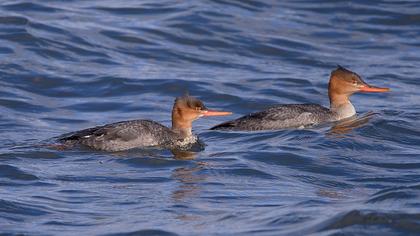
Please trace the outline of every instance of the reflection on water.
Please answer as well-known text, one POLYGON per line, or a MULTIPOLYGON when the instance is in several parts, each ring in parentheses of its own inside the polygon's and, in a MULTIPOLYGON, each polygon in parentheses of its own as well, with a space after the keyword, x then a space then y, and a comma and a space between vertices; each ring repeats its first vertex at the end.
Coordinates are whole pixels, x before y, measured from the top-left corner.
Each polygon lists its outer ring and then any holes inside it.
POLYGON ((177 180, 180 184, 176 191, 172 192, 172 198, 176 201, 190 200, 188 198, 194 197, 198 195, 201 188, 200 184, 206 181, 206 175, 200 174, 198 172, 204 169, 208 164, 204 162, 198 162, 195 167, 187 168, 179 168, 175 169, 171 175, 173 179, 177 180))
POLYGON ((369 120, 373 118, 373 117, 378 114, 373 112, 369 112, 360 116, 354 116, 344 120, 336 122, 327 133, 329 135, 335 136, 339 137, 340 136, 348 133, 357 128, 364 127, 367 123, 368 125, 369 120))
MULTIPOLYGON (((206 182, 207 176, 199 172, 207 167, 208 163, 200 161, 196 163, 194 167, 188 167, 176 168, 172 173, 171 178, 177 180, 177 186, 173 192, 171 193, 171 197, 175 205, 181 205, 185 204, 188 205, 194 202, 194 198, 200 198, 200 194, 202 190, 202 185, 206 182)), ((185 211, 185 209, 178 209, 176 212, 176 219, 184 221, 197 221, 203 218, 201 214, 194 213, 190 211, 185 211)))
MULTIPOLYGON (((112 152, 100 151, 88 147, 68 145, 66 144, 55 143, 53 144, 42 144, 37 146, 58 151, 82 150, 90 152, 100 152, 109 153, 110 155, 123 157, 129 154, 134 154, 139 157, 159 157, 160 153, 163 149, 158 147, 140 148, 134 148, 129 150, 112 152)), ((187 150, 172 149, 168 150, 172 153, 174 159, 183 160, 192 160, 196 158, 197 152, 196 148, 187 150)), ((22 147, 14 147, 11 149, 25 148, 34 147, 32 146, 26 146, 22 147)))
POLYGON ((184 160, 192 160, 196 158, 197 152, 190 151, 186 151, 182 150, 172 149, 171 152, 173 155, 175 159, 184 160))

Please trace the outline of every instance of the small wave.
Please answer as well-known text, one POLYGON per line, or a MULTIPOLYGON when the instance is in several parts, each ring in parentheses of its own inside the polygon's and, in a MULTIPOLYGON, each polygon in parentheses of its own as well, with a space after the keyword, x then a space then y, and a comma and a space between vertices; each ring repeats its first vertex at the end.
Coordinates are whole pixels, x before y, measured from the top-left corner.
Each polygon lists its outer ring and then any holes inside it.
POLYGON ((59 9, 52 7, 43 5, 39 3, 35 3, 21 2, 23 3, 8 4, 4 4, 2 7, 5 9, 12 11, 17 11, 28 12, 33 11, 47 13, 55 13, 60 10, 59 9))
POLYGON ((178 234, 167 231, 155 229, 143 229, 145 230, 129 231, 121 232, 117 233, 113 233, 103 234, 105 236, 127 236, 144 235, 151 235, 170 236, 178 236, 178 234))
POLYGON ((4 177, 8 178, 12 180, 21 180, 30 181, 36 180, 40 179, 36 176, 25 172, 14 166, 8 165, 3 165, 5 164, 1 165, 0 166, 0 177, 4 177))

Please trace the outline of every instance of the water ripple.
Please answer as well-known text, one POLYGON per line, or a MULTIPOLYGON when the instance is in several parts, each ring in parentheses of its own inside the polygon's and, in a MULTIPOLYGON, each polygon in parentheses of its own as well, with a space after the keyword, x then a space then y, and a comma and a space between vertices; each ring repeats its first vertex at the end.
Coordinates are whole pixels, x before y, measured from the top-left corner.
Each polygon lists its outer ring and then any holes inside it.
POLYGON ((354 234, 415 235, 419 230, 419 144, 420 140, 419 70, 420 6, 417 1, 379 1, 374 4, 363 1, 339 2, 325 1, 193 1, 110 1, 44 1, 10 0, 0 5, 0 186, 0 223, 2 232, 9 234, 54 234, 125 235, 149 234, 164 235, 301 235, 312 234, 329 235, 354 234), (339 63, 361 75, 366 82, 392 89, 386 94, 353 95, 352 101, 359 115, 353 122, 329 124, 302 130, 286 130, 249 133, 212 131, 207 129, 226 120, 226 116, 195 120, 193 130, 205 144, 192 153, 150 149, 114 153, 96 152, 86 149, 66 150, 48 144, 63 133, 122 120, 152 119, 170 127, 172 103, 175 97, 188 93, 203 100, 208 108, 233 111, 232 119, 282 103, 317 103, 328 106, 327 88, 330 72, 339 63))

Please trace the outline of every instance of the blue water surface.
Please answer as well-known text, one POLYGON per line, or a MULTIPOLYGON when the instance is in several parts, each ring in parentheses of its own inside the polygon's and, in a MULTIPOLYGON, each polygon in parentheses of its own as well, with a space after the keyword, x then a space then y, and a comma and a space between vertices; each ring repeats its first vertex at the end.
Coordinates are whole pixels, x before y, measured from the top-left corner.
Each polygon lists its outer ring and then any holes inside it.
POLYGON ((418 235, 420 231, 420 46, 420 3, 416 1, 307 1, 247 1, 213 0, 201 1, 109 0, 95 1, 73 0, 2 0, 0 6, 0 232, 5 234, 50 235, 389 235, 418 235), (166 150, 137 150, 115 153, 98 152, 86 149, 58 150, 39 145, 61 134, 97 125, 124 120, 144 118, 170 125, 170 113, 174 98, 186 92, 201 99, 210 108, 233 111, 233 116, 201 119, 194 123, 194 130, 206 144, 205 150, 194 153, 175 154, 166 150), (318 103, 328 106, 327 86, 329 75, 338 63, 360 74, 366 82, 391 89, 387 94, 358 94, 351 97, 360 117, 349 124, 333 124, 307 129, 249 133, 208 131, 210 127, 226 120, 282 103, 318 103))

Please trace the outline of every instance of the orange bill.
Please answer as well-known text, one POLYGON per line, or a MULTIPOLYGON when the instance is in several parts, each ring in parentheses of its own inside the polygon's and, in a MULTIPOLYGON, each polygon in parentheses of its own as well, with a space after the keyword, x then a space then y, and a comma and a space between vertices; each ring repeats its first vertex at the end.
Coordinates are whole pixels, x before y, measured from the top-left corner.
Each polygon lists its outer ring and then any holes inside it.
POLYGON ((359 87, 359 91, 362 92, 387 92, 391 90, 389 88, 373 87, 375 86, 365 85, 361 85, 363 86, 359 87))
POLYGON ((232 113, 233 112, 218 111, 210 110, 206 110, 208 111, 203 111, 203 116, 222 116, 231 115, 232 113))

